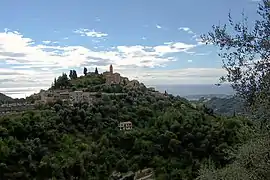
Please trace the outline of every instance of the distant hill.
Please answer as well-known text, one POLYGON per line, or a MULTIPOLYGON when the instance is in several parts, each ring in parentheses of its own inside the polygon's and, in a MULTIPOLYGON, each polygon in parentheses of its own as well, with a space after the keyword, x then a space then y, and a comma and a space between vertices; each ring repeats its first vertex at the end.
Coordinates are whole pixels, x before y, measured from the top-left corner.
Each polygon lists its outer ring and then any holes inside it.
POLYGON ((222 84, 221 86, 217 86, 213 84, 185 84, 171 85, 167 85, 163 84, 165 85, 152 85, 150 86, 154 87, 161 92, 164 92, 165 90, 169 93, 174 95, 178 95, 182 97, 192 96, 211 95, 234 95, 235 93, 234 91, 229 84, 222 84))
POLYGON ((9 102, 13 102, 14 100, 14 99, 2 93, 0 93, 0 103, 9 102))
POLYGON ((207 97, 203 97, 198 100, 192 100, 190 101, 196 104, 204 104, 209 108, 213 109, 215 113, 222 115, 226 115, 231 116, 234 114, 239 115, 243 115, 243 114, 247 115, 247 113, 244 108, 244 103, 240 98, 227 96, 228 97, 215 97, 209 98, 206 96, 207 97))
POLYGON ((229 98, 233 97, 233 95, 221 94, 202 94, 200 95, 190 95, 184 96, 186 99, 191 100, 198 100, 202 98, 208 99, 215 98, 229 98))

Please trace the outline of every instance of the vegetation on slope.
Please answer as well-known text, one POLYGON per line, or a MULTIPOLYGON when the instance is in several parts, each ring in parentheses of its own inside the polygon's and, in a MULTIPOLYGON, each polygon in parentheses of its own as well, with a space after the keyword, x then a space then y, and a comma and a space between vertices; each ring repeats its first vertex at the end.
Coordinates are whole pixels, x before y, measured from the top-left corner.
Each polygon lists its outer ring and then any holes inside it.
POLYGON ((76 74, 76 76, 72 75, 70 72, 69 79, 66 73, 64 73, 56 79, 57 78, 55 78, 53 83, 51 89, 70 89, 75 90, 83 88, 86 88, 90 90, 88 91, 96 91, 100 90, 100 86, 104 84, 105 83, 105 79, 103 75, 101 74, 94 74, 77 77, 77 73, 76 73, 75 69, 70 71, 74 73, 72 74, 76 74))
POLYGON ((227 70, 227 75, 220 80, 230 82, 237 93, 244 101, 246 106, 252 113, 257 116, 254 122, 258 125, 259 129, 257 131, 258 135, 248 143, 242 146, 238 152, 234 155, 235 159, 232 163, 225 167, 220 169, 215 167, 210 163, 207 164, 206 168, 203 168, 198 179, 228 180, 239 179, 257 179, 259 180, 270 179, 269 163, 270 159, 269 140, 269 123, 270 113, 269 109, 270 101, 269 91, 270 83, 270 76, 269 72, 270 68, 269 57, 270 48, 269 44, 270 30, 269 32, 270 16, 270 0, 262 0, 258 8, 259 19, 255 21, 253 28, 248 27, 248 18, 243 15, 242 22, 234 22, 229 14, 229 25, 219 26, 213 26, 213 31, 201 37, 205 42, 210 43, 220 48, 220 56, 223 60, 223 67, 227 70))
POLYGON ((218 167, 222 167, 230 162, 228 151, 247 139, 252 133, 252 124, 248 121, 238 118, 230 118, 214 117, 203 109, 199 110, 192 107, 187 100, 178 97, 157 95, 143 87, 129 91, 127 96, 103 95, 91 104, 79 104, 74 107, 66 107, 60 104, 55 104, 51 110, 43 110, 0 118, 0 168, 0 179, 90 179, 107 179, 114 170, 121 172, 135 171, 148 167, 154 168, 157 179, 163 180, 184 179, 194 179, 197 175, 201 164, 210 159, 218 167), (132 121, 134 130, 128 131, 120 131, 117 124, 121 121, 132 121))
POLYGON ((235 155, 235 161, 224 168, 216 169, 214 165, 210 163, 203 167, 200 171, 201 176, 198 177, 198 180, 231 180, 235 179, 240 180, 255 180, 253 179, 262 180, 268 180, 270 177, 270 158, 269 154, 270 144, 270 139, 269 134, 261 135, 255 139, 253 139, 246 144, 242 146, 239 150, 235 155))
POLYGON ((214 113, 221 115, 229 116, 242 115, 247 115, 247 112, 245 108, 243 100, 242 100, 239 98, 235 97, 225 98, 214 97, 210 99, 208 99, 202 98, 197 101, 190 101, 193 103, 199 105, 203 105, 203 104, 207 107, 211 109, 213 109, 214 113))
MULTIPOLYGON (((263 4, 258 8, 262 19, 256 21, 254 30, 250 33, 244 23, 233 23, 230 17, 230 23, 235 31, 235 36, 227 34, 226 27, 214 26, 214 31, 203 37, 206 41, 219 47, 224 51, 220 54, 224 61, 224 66, 229 74, 221 79, 232 83, 235 90, 252 108, 264 115, 260 122, 261 128, 248 144, 241 145, 254 135, 252 123, 239 117, 228 118, 222 117, 214 117, 210 110, 204 107, 196 109, 184 99, 171 96, 167 97, 155 95, 145 88, 140 88, 136 90, 128 90, 128 96, 102 95, 89 106, 85 104, 80 104, 74 107, 66 107, 56 103, 52 110, 44 110, 37 112, 28 112, 21 115, 0 118, 0 179, 107 179, 114 170, 121 172, 136 171, 146 167, 152 167, 155 171, 156 179, 162 180, 187 179, 244 179, 269 179, 270 175, 269 168, 269 102, 269 46, 270 4, 268 0, 263 0, 263 4), (132 121, 134 128, 129 132, 120 131, 117 126, 119 121, 132 121), (259 56, 261 59, 254 64, 254 58, 259 56), (242 145, 238 152, 237 148, 242 145)), ((58 88, 70 87, 65 78, 58 88)), ((76 77, 72 70, 72 78, 76 77)))

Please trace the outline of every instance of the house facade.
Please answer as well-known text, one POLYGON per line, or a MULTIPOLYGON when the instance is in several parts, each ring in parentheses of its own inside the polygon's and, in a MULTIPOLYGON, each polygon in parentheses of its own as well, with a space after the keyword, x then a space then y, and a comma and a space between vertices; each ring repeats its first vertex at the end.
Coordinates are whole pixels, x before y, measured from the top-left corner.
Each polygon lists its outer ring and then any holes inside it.
POLYGON ((119 129, 122 130, 132 130, 132 122, 128 121, 126 122, 120 122, 119 125, 119 129))

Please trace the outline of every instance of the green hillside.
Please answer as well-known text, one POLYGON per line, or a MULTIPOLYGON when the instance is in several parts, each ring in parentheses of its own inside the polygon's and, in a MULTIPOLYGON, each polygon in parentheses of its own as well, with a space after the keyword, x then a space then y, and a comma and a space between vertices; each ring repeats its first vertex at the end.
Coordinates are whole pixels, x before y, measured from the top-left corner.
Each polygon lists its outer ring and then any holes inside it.
MULTIPOLYGON (((0 163, 1 168, 0 175, 1 179, 55 179, 59 180, 72 179, 107 180, 114 171, 124 173, 129 171, 134 172, 146 168, 154 168, 156 179, 165 180, 194 179, 197 175, 202 164, 211 160, 219 167, 223 167, 230 162, 228 153, 230 149, 245 141, 251 133, 252 125, 249 121, 239 118, 214 117, 207 109, 196 109, 184 98, 169 96, 151 91, 141 85, 140 88, 125 89, 127 96, 107 95, 102 95, 96 98, 91 104, 85 103, 70 107, 56 103, 53 108, 9 116, 0 118, 0 163), (119 131, 118 123, 131 120, 134 129, 128 131, 119 131)), ((96 84, 91 87, 103 86, 96 84)), ((91 77, 84 77, 79 80, 86 79, 91 77)))
POLYGON ((234 97, 222 98, 216 97, 212 97, 214 98, 208 99, 202 98, 196 101, 191 101, 192 103, 199 104, 203 104, 207 107, 213 109, 213 110, 216 114, 229 116, 238 115, 247 115, 247 113, 244 107, 244 102, 240 98, 234 97))

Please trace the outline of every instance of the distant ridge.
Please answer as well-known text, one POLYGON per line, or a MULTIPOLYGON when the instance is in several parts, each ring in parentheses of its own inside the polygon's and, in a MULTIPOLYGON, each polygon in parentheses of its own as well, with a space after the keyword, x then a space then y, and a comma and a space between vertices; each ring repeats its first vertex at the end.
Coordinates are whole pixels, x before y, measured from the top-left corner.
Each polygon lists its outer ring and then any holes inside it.
POLYGON ((186 99, 191 100, 198 100, 203 97, 203 98, 210 99, 215 97, 218 98, 224 98, 226 99, 234 97, 232 96, 234 95, 222 94, 200 94, 198 95, 190 95, 184 96, 186 99))
POLYGON ((2 93, 0 93, 0 103, 5 102, 13 102, 14 100, 14 99, 2 93))
POLYGON ((213 84, 183 84, 169 85, 163 84, 165 85, 150 85, 163 93, 165 90, 169 93, 174 95, 178 95, 182 97, 193 96, 195 95, 198 96, 214 95, 219 97, 219 95, 234 95, 235 93, 234 91, 229 84, 222 84, 221 86, 217 86, 213 84))

